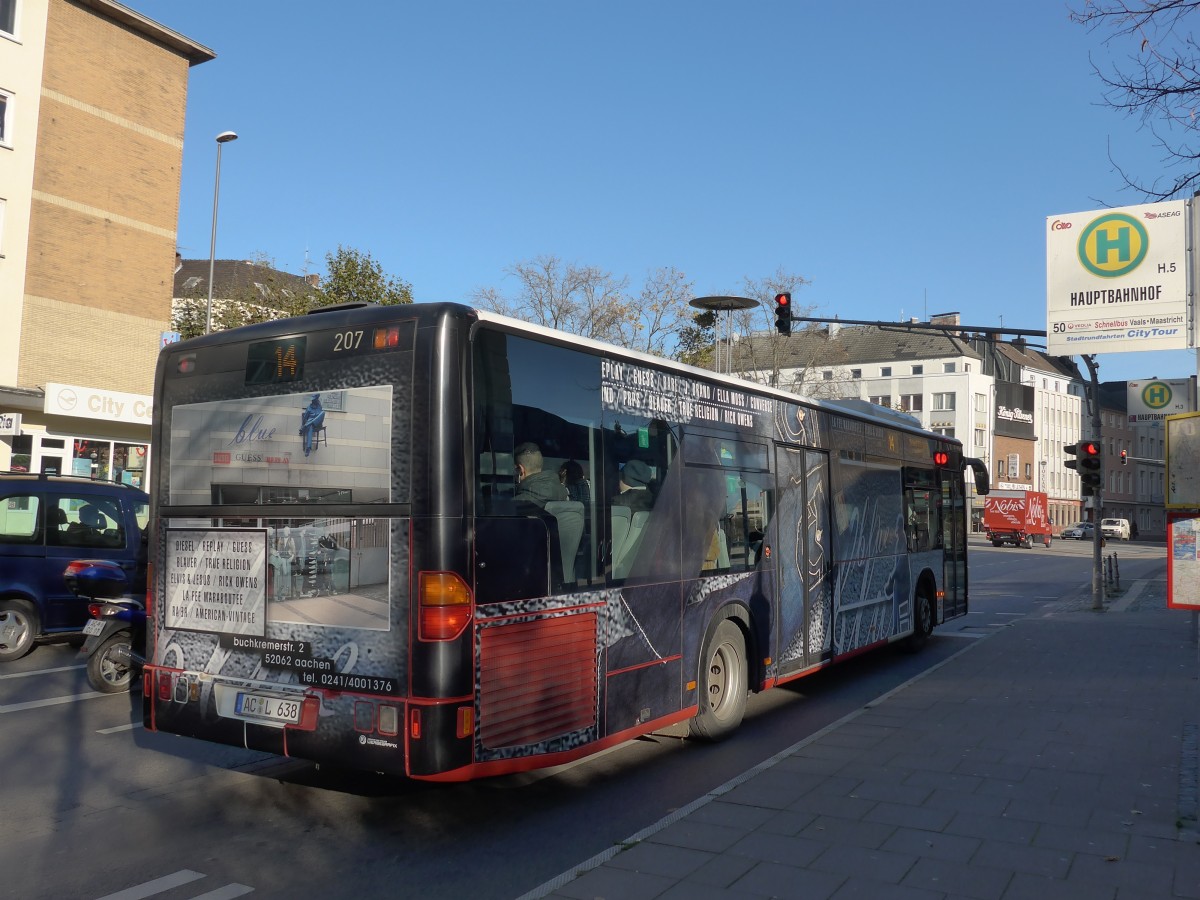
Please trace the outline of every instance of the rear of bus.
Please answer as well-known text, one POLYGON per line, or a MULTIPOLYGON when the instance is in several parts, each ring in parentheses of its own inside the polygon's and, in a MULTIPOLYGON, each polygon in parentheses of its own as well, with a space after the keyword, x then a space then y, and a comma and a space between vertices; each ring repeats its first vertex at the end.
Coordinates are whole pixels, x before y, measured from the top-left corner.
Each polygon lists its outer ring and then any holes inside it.
POLYGON ((473 726, 468 574, 463 517, 463 352, 469 312, 462 306, 343 307, 198 338, 166 348, 159 359, 155 398, 151 604, 143 703, 147 728, 267 752, 388 773, 428 777, 469 766, 473 726))

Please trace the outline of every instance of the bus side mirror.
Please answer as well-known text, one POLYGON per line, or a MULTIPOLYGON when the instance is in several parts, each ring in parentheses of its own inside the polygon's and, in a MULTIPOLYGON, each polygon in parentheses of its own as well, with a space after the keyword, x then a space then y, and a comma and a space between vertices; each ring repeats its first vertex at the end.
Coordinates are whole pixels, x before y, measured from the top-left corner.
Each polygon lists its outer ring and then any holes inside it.
POLYGON ((987 495, 990 491, 990 481, 986 466, 979 458, 963 457, 963 461, 964 471, 968 466, 972 471, 974 476, 975 490, 978 495, 987 495))

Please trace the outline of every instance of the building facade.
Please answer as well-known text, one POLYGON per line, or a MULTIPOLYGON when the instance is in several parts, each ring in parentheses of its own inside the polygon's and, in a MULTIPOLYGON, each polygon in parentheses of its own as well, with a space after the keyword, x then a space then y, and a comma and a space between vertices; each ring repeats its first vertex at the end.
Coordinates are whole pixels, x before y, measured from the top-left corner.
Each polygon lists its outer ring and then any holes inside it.
MULTIPOLYGON (((734 363, 740 375, 820 398, 854 397, 909 413, 926 428, 961 440, 966 454, 985 461, 995 490, 1037 490, 1048 494, 1048 514, 1057 531, 1081 519, 1079 475, 1065 466, 1064 446, 1080 439, 1082 385, 1074 368, 1028 347, 961 330, 957 312, 930 318, 931 329, 916 321, 878 326, 825 325, 795 332, 789 337, 755 334, 735 348, 734 363)), ((982 528, 983 498, 970 493, 972 527, 982 528)))
POLYGON ((111 0, 0 0, 0 100, 4 105, 0 157, 0 335, 0 411, 11 424, 0 437, 0 468, 83 474, 140 483, 147 464, 154 365, 170 319, 189 67, 215 58, 213 51, 111 0))

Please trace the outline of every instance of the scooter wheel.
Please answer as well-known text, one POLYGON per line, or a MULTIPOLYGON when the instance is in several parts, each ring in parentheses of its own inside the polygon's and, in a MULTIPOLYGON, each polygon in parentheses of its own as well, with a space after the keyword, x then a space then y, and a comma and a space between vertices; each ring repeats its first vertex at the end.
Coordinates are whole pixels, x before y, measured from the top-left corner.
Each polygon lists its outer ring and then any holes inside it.
POLYGON ((129 692, 135 673, 130 654, 132 649, 129 634, 119 633, 108 637, 87 659, 87 679, 93 689, 105 693, 129 692))

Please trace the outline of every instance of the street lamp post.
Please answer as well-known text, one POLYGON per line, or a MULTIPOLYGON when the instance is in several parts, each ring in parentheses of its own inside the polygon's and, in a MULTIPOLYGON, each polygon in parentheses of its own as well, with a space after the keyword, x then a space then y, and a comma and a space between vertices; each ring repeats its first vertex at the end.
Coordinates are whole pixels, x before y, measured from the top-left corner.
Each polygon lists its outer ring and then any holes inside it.
POLYGON ((234 131, 225 131, 216 136, 217 149, 211 236, 210 245, 210 261, 208 283, 208 296, 207 300, 205 334, 211 333, 212 327, 213 281, 215 258, 215 245, 217 224, 221 157, 222 148, 223 144, 236 140, 238 136, 234 131))

